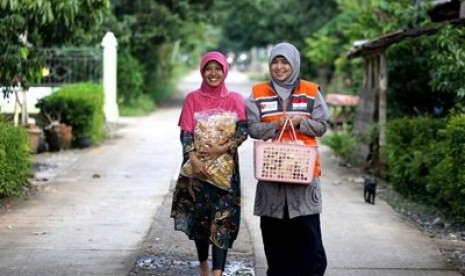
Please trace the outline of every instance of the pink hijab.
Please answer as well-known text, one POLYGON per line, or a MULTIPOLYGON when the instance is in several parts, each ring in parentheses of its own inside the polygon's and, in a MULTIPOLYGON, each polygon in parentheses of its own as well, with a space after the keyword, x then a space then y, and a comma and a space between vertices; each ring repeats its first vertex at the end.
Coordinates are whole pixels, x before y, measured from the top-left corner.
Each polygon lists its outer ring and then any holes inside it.
POLYGON ((207 53, 202 57, 200 67, 200 73, 202 77, 202 81, 199 89, 191 92, 186 96, 179 121, 179 125, 183 131, 193 131, 196 123, 194 116, 196 112, 219 108, 228 111, 234 112, 238 115, 238 120, 246 120, 244 99, 240 94, 229 90, 226 86, 224 80, 218 87, 212 87, 208 85, 204 78, 203 70, 209 61, 216 61, 222 66, 225 80, 228 74, 229 68, 226 58, 219 52, 213 51, 207 53))

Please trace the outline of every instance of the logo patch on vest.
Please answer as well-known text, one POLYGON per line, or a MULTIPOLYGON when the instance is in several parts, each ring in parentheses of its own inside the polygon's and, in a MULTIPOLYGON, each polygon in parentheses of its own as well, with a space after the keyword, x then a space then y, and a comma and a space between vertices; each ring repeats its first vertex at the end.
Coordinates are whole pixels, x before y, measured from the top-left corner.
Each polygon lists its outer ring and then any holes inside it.
POLYGON ((292 99, 292 109, 295 110, 306 110, 307 108, 307 100, 304 98, 296 98, 292 99))
POLYGON ((262 113, 273 111, 277 111, 278 109, 278 103, 276 102, 263 102, 261 103, 260 104, 260 109, 262 113))

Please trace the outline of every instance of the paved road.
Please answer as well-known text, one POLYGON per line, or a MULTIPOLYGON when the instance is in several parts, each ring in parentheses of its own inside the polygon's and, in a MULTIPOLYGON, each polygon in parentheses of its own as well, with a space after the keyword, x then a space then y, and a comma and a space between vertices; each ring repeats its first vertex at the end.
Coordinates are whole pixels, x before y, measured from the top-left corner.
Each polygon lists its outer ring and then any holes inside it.
MULTIPOLYGON (((138 255, 147 251, 171 251, 175 253, 195 255, 192 245, 181 233, 174 233, 167 211, 174 176, 179 168, 180 157, 179 132, 176 126, 179 113, 179 106, 159 110, 149 116, 141 118, 123 118, 120 123, 124 125, 113 138, 98 147, 56 155, 66 157, 66 164, 30 199, 0 212, 0 276, 106 275, 118 276, 128 275, 138 255)), ((358 175, 348 169, 339 167, 328 148, 321 147, 323 167, 323 189, 324 211, 322 218, 323 235, 329 263, 327 276, 352 275, 440 276, 460 275, 445 264, 435 241, 425 236, 406 223, 382 200, 378 200, 376 206, 365 204, 362 198, 362 188, 358 175)), ((237 245, 231 253, 233 259, 255 259, 256 275, 263 276, 266 268, 257 217, 252 216, 254 192, 252 141, 248 140, 240 149, 243 183, 243 225, 237 245)), ((244 76, 231 71, 230 77, 230 88, 248 93, 251 84, 244 82, 244 76)), ((183 89, 199 84, 194 73, 182 85, 183 89)), ((37 160, 45 162, 55 159, 54 155, 38 155, 37 160)))

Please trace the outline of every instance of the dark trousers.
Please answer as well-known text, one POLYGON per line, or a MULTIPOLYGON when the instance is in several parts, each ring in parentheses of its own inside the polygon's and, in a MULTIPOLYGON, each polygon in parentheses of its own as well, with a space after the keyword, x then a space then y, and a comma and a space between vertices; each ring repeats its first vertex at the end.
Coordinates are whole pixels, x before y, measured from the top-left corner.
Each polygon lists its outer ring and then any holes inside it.
POLYGON ((261 217, 260 222, 265 253, 268 265, 267 276, 317 276, 324 275, 327 265, 327 261, 325 252, 322 241, 319 214, 303 216, 290 219, 287 215, 282 219, 273 218, 264 216, 261 217))
MULTIPOLYGON (((212 270, 216 270, 218 269, 224 271, 227 254, 227 250, 223 249, 220 248, 214 245, 212 245, 212 270)), ((198 255, 198 260, 201 262, 206 261, 208 258, 209 245, 209 241, 210 240, 207 239, 203 240, 195 240, 195 243, 198 255)))

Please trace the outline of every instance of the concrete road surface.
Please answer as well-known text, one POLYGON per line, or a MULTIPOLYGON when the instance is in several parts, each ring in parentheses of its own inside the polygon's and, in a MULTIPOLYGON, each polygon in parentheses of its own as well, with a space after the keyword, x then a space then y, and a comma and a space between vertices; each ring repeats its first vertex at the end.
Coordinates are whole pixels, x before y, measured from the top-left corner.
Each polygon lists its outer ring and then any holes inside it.
MULTIPOLYGON (((173 225, 167 214, 172 181, 178 170, 181 154, 177 124, 180 108, 175 107, 158 110, 149 116, 138 118, 122 118, 120 122, 123 126, 112 139, 97 147, 56 154, 41 154, 36 157, 37 162, 47 162, 59 156, 65 156, 64 165, 28 200, 0 210, 0 276, 106 275, 117 276, 128 275, 137 257, 153 242, 153 247, 162 248, 175 241, 180 244, 175 251, 195 255, 195 249, 182 233, 173 234, 173 225), (165 218, 164 222, 154 227, 161 215, 165 218)), ((406 223, 380 198, 374 206, 363 202, 361 182, 357 181, 360 176, 345 168, 339 167, 330 150, 322 145, 321 150, 323 166, 323 199, 322 230, 328 257, 327 276, 371 276, 375 275, 416 276, 438 276, 461 275, 448 266, 441 254, 435 241, 425 236, 412 226, 406 223)), ((265 276, 266 266, 260 232, 258 218, 252 215, 255 186, 253 174, 253 155, 252 141, 250 138, 240 149, 243 195, 243 227, 236 246, 230 254, 249 254, 255 263, 255 276, 265 276)), ((248 95, 251 85, 242 74, 232 71, 228 81, 230 88, 248 95)), ((198 86, 198 76, 195 72, 179 85, 184 92, 198 86)))

